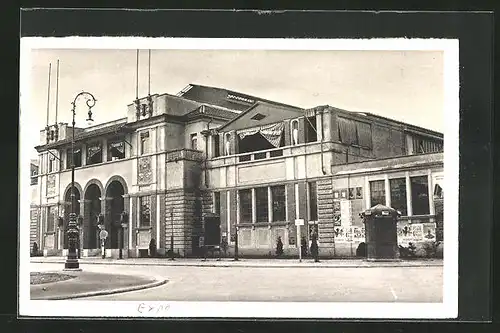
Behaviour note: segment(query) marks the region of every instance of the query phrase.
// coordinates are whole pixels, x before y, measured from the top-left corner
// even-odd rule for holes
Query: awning
[[[236,131],[242,141],[246,137],[259,133],[275,147],[280,147],[281,137],[284,127],[284,123],[284,122],[267,125]]]

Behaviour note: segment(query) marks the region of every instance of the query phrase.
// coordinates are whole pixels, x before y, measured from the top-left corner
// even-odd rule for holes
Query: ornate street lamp
[[[72,126],[71,155],[71,212],[69,216],[68,231],[67,229],[68,239],[68,253],[65,264],[65,270],[80,270],[79,265],[76,248],[77,246],[77,241],[79,237],[79,229],[77,223],[77,215],[75,212],[75,178],[74,152],[75,136],[75,126],[76,106],[76,102],[80,97],[85,96],[86,98],[86,103],[88,107],[88,117],[87,122],[93,121],[91,108],[95,105],[96,101],[95,97],[90,93],[83,91],[76,95],[74,100],[72,103]]]

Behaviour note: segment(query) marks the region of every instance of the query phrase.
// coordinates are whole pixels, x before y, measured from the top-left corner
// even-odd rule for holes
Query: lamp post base
[[[78,260],[68,259],[67,259],[65,263],[65,266],[64,271],[80,271],[83,269],[79,268],[79,264]]]

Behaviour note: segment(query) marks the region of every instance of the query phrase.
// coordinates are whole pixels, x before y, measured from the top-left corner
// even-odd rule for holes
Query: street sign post
[[[296,243],[298,248],[299,256],[299,262],[303,261],[302,260],[302,255],[301,236],[301,226],[305,225],[304,224],[304,219],[296,219],[295,222],[295,224],[297,228],[297,241]]]

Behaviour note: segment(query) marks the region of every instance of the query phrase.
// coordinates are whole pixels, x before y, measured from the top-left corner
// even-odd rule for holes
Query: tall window
[[[280,185],[271,187],[272,203],[272,210],[273,212],[272,221],[276,222],[277,221],[286,221],[286,210],[285,189],[285,185]]]
[[[102,144],[99,140],[98,142],[90,143],[87,148],[87,165],[97,164],[102,162]]]
[[[220,215],[221,198],[220,193],[221,192],[214,192],[214,204],[213,202],[214,208],[214,213]]]
[[[414,154],[420,154],[433,153],[442,152],[443,150],[443,143],[437,140],[415,134],[412,137],[413,150]]]
[[[309,212],[310,220],[312,221],[316,221],[318,220],[318,216],[317,195],[317,183],[315,182],[309,182],[308,185],[309,205]]]
[[[192,133],[190,137],[191,139],[191,149],[196,150],[198,149],[197,144],[197,135],[195,132],[193,135]]]
[[[146,154],[150,153],[150,138],[149,131],[145,131],[140,133],[140,155]]]
[[[49,153],[49,163],[48,170],[49,168],[48,172],[50,172],[48,173],[56,171],[55,164],[56,166],[56,158],[52,155]]]
[[[82,151],[80,147],[75,147],[74,152],[74,161],[75,167],[81,167],[82,165]],[[67,157],[66,162],[66,168],[69,169],[71,168],[71,149],[67,149],[66,154]]]
[[[299,137],[298,120],[292,120],[291,123],[291,139],[292,145],[297,145],[299,142]]]
[[[239,190],[239,196],[240,204],[239,208],[240,212],[240,222],[243,223],[251,223],[252,221],[252,194],[250,189],[247,189],[243,190]]]
[[[255,190],[256,202],[256,221],[259,222],[268,222],[268,191],[267,187],[263,187],[261,188],[256,188]]]
[[[225,136],[225,155],[231,155],[231,137],[230,133],[227,133]]]
[[[220,155],[220,141],[219,143],[220,138],[218,134],[216,134],[212,136],[214,144],[214,157],[219,157]]]
[[[374,205],[380,204],[384,205],[386,204],[385,199],[385,182],[384,180],[380,180],[378,181],[374,181],[370,182],[371,203],[371,207],[376,206]]]
[[[109,141],[108,140],[108,145],[107,160],[110,161],[118,160],[126,158],[125,157],[125,145],[124,140],[120,138],[121,139],[116,139]]]
[[[47,221],[47,232],[53,232],[55,228],[56,211],[56,207],[54,206],[52,206],[48,208]]]
[[[338,123],[339,138],[341,142],[348,145],[352,145],[359,146],[370,149],[372,148],[372,135],[371,124],[357,121],[341,117],[337,117]]]
[[[311,116],[313,117],[306,117],[305,120],[305,132],[306,140],[304,140],[308,143],[317,141],[317,133],[316,116]]]
[[[406,182],[405,178],[398,178],[396,179],[390,179],[391,203],[392,208],[396,209],[396,210],[400,211],[403,216],[407,216],[407,207],[406,186]]]
[[[140,226],[143,227],[149,227],[151,224],[151,197],[149,196],[144,196],[139,198],[140,214]]]
[[[428,176],[419,176],[417,177],[410,177],[411,184],[412,202],[412,209],[413,215],[425,215],[430,213],[429,209],[428,186]]]

